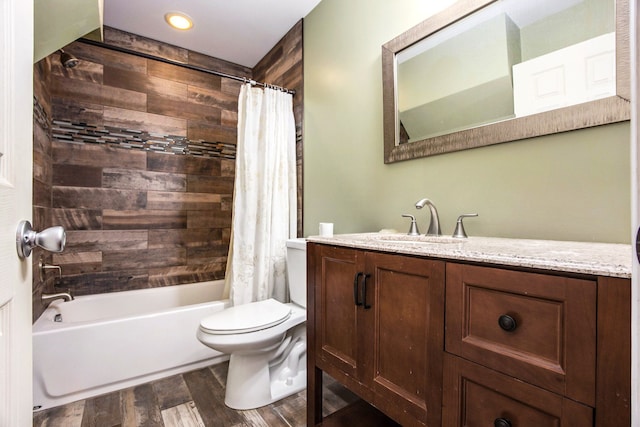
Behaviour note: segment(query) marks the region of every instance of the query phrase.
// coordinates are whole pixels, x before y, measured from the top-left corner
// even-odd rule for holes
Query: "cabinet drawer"
[[[446,326],[445,345],[447,351],[591,406],[595,406],[596,322],[596,282],[555,276],[457,264],[447,264],[446,295]]]
[[[443,425],[449,426],[482,427],[488,426],[547,427],[585,427],[593,425],[593,409],[556,394],[528,384],[452,355],[446,354],[444,363]]]

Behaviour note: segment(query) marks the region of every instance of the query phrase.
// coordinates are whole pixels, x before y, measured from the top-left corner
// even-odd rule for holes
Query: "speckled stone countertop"
[[[356,248],[453,260],[459,260],[488,263],[499,265],[522,267],[592,275],[626,278],[631,278],[632,250],[630,245],[620,244],[516,239],[480,237],[471,237],[467,239],[454,239],[450,237],[413,236],[399,233],[360,233],[336,235],[332,237],[311,236],[306,239],[311,242]]]

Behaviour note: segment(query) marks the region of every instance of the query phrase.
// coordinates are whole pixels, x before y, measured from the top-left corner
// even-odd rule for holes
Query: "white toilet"
[[[287,241],[287,267],[289,291],[292,302],[285,304],[272,299],[231,307],[201,320],[197,335],[198,339],[207,346],[224,353],[230,354],[230,359],[226,387],[225,404],[234,409],[243,410],[261,407],[303,390],[306,386],[306,241],[302,239],[292,239]]]

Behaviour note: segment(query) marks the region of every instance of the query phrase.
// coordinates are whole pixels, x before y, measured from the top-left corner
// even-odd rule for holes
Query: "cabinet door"
[[[442,359],[444,334],[444,263],[438,261],[395,255],[367,252],[365,271],[371,276],[367,280],[364,312],[367,329],[373,332],[365,366],[373,368],[368,373],[375,396],[375,405],[404,425],[416,425],[416,421],[431,426],[441,426]]]
[[[593,409],[561,396],[452,355],[445,354],[444,366],[443,426],[452,427],[458,426],[473,427],[499,426],[508,427],[587,427],[593,425]]]
[[[318,245],[315,263],[315,335],[318,366],[333,375],[338,371],[347,375],[337,378],[343,382],[352,381],[361,381],[363,367],[360,362],[359,354],[362,350],[364,337],[359,332],[361,321],[355,299],[354,292],[356,275],[360,286],[363,267],[363,252],[354,249],[322,245]],[[348,384],[353,387],[353,383]]]

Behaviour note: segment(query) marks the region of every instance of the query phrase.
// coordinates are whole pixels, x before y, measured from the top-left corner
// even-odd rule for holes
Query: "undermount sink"
[[[390,243],[415,244],[440,244],[463,243],[467,240],[463,238],[456,238],[448,236],[422,235],[415,236],[404,234],[372,234],[371,239]]]

